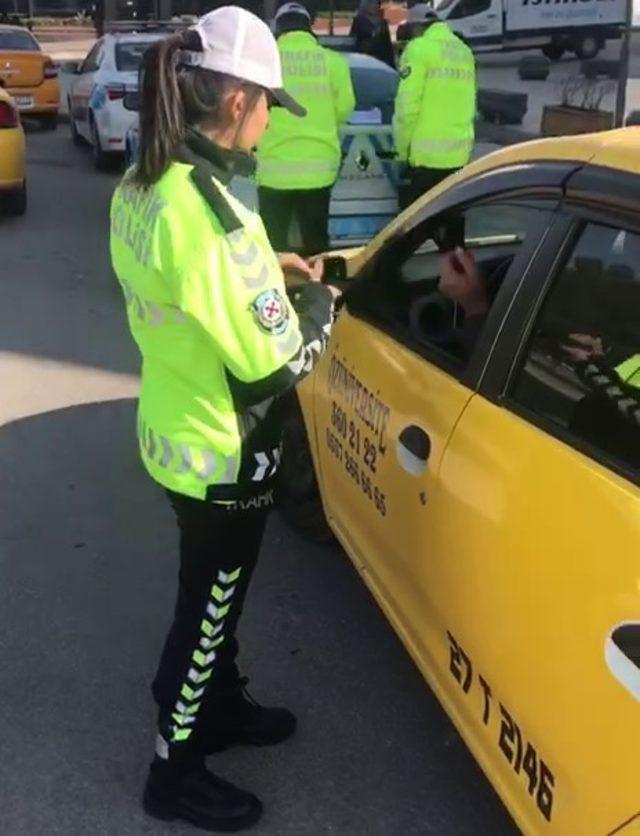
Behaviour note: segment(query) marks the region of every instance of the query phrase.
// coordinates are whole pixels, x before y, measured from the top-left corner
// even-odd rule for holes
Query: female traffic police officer
[[[248,697],[237,669],[235,631],[262,539],[280,452],[280,396],[311,370],[327,343],[336,291],[316,282],[303,284],[288,299],[281,266],[293,266],[313,272],[299,257],[274,255],[260,219],[231,196],[226,187],[233,174],[251,172],[250,154],[267,126],[269,103],[276,103],[301,116],[305,111],[283,90],[279,50],[267,26],[249,12],[228,5],[205,15],[192,29],[153,45],[146,54],[142,87],[141,159],[116,190],[111,208],[111,251],[114,268],[124,290],[130,327],[144,359],[137,429],[142,459],[151,477],[167,490],[180,529],[180,574],[176,610],[152,689],[160,710],[157,744],[143,799],[147,813],[165,819],[182,818],[209,830],[238,830],[255,822],[262,813],[259,799],[214,776],[203,766],[206,754],[236,744],[275,744],[293,734],[296,718],[286,709],[265,709]]]

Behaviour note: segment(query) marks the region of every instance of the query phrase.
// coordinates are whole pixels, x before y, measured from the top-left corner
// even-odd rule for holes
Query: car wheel
[[[582,60],[589,60],[595,58],[600,51],[601,45],[599,39],[593,35],[585,35],[578,40],[576,44],[575,51],[576,55]]]
[[[42,129],[45,131],[55,131],[58,125],[58,114],[54,114],[41,117],[38,120]]]
[[[68,105],[69,113],[69,121],[71,138],[73,143],[76,147],[81,147],[87,144],[84,139],[78,131],[75,120],[71,114],[71,105],[69,101]]]
[[[95,170],[103,172],[110,170],[113,164],[112,156],[102,150],[99,134],[93,116],[90,120],[91,138],[92,152]]]
[[[556,61],[561,59],[565,52],[565,48],[560,45],[551,43],[544,46],[541,51],[548,58],[553,61]]]
[[[318,543],[328,543],[334,539],[324,513],[303,417],[295,396],[287,404],[283,428],[283,442],[278,491],[278,502],[281,514],[287,525],[303,538]]]
[[[27,194],[26,181],[24,181],[21,187],[6,193],[2,195],[1,202],[2,207],[7,215],[16,216],[21,216],[25,214],[27,207]]]

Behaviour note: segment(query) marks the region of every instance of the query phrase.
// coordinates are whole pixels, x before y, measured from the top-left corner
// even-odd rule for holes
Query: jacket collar
[[[187,128],[184,143],[179,153],[179,161],[188,162],[198,168],[204,168],[209,175],[214,177],[225,186],[229,184],[233,176],[250,176],[255,173],[256,165],[254,158],[246,152],[230,150],[222,148],[192,128]]]
[[[215,214],[227,235],[243,227],[242,223],[215,181],[227,186],[235,175],[242,176],[251,176],[255,171],[256,164],[252,156],[244,152],[223,149],[193,129],[188,128],[185,135],[185,140],[178,153],[177,160],[193,166],[190,178],[197,189]]]

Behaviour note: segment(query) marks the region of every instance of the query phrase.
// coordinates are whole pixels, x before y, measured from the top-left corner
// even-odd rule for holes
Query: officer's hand
[[[471,253],[457,247],[455,251],[446,253],[442,256],[441,267],[441,275],[438,289],[443,296],[460,305],[467,317],[480,316],[485,315],[489,307],[486,285],[484,278],[479,270]]]
[[[295,253],[281,253],[277,255],[279,263],[285,275],[285,280],[287,284],[299,284],[303,281],[321,282],[322,278],[324,266],[322,260],[318,259],[314,261],[307,261]]]

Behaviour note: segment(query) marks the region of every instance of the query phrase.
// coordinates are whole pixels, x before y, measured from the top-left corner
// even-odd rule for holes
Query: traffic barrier
[[[551,67],[551,62],[545,55],[526,55],[521,58],[518,68],[518,74],[520,79],[524,81],[543,81],[547,79],[550,73]]]
[[[495,89],[479,88],[477,98],[477,110],[487,122],[498,124],[521,124],[528,108],[528,97],[526,93],[512,92]]]

